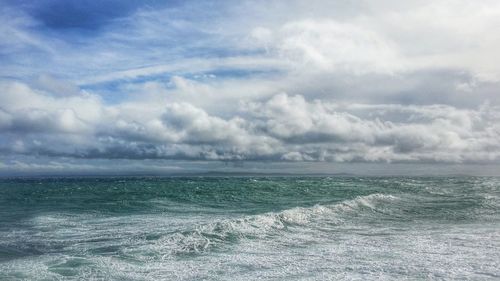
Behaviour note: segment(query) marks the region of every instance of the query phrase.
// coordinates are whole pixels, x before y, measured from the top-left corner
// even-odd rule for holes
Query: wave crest
[[[257,215],[252,215],[240,218],[218,221],[199,226],[195,229],[191,231],[179,232],[166,236],[158,241],[162,246],[163,249],[170,249],[171,253],[178,254],[201,253],[213,248],[236,242],[242,239],[261,238],[281,234],[290,228],[307,227],[314,228],[324,224],[336,225],[342,223],[347,215],[355,213],[359,214],[366,210],[378,210],[380,204],[387,203],[397,200],[395,196],[375,193],[365,196],[360,196],[353,199],[344,201],[330,205],[317,205],[310,207],[297,207],[279,212],[273,212]]]

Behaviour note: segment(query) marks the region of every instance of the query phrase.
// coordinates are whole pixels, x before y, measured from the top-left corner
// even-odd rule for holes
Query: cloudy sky
[[[47,173],[176,172],[190,170],[295,171],[303,168],[310,172],[333,172],[343,164],[353,167],[448,165],[454,167],[470,165],[488,170],[500,162],[500,0],[420,0],[396,1],[383,0],[223,1],[39,0],[0,0],[0,174]]]

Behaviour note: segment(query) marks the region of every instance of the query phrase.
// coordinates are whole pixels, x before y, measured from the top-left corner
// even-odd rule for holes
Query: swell
[[[202,253],[209,250],[219,248],[229,244],[235,243],[243,239],[262,239],[278,237],[292,231],[300,231],[306,229],[319,230],[326,226],[337,226],[343,224],[352,217],[367,215],[371,216],[388,212],[394,202],[399,200],[397,196],[376,193],[328,205],[317,205],[310,207],[297,207],[278,212],[272,212],[256,215],[251,215],[233,219],[226,219],[200,225],[191,230],[172,233],[162,237],[155,242],[156,249],[160,248],[175,255]]]

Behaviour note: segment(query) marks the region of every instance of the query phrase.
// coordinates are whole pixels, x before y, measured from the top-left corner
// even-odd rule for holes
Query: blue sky
[[[151,1],[19,1],[1,0],[0,6],[0,173],[8,174],[55,170],[59,173],[75,173],[79,168],[89,173],[112,165],[124,171],[140,165],[145,172],[178,165],[183,170],[197,167],[199,161],[213,164],[238,161],[280,167],[284,165],[323,165],[327,170],[336,165],[395,163],[418,165],[498,165],[500,158],[500,100],[499,35],[495,28],[500,24],[500,4],[496,1],[407,1],[397,4],[387,0],[369,1]]]

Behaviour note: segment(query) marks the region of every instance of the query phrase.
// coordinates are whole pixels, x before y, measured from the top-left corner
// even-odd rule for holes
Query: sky
[[[410,0],[406,1],[372,0],[245,1],[75,0],[0,0],[0,175],[47,174],[179,173],[187,171],[324,172],[374,171],[378,173],[388,173],[404,167],[408,170],[482,173],[500,170],[500,36],[500,2],[496,0]]]

